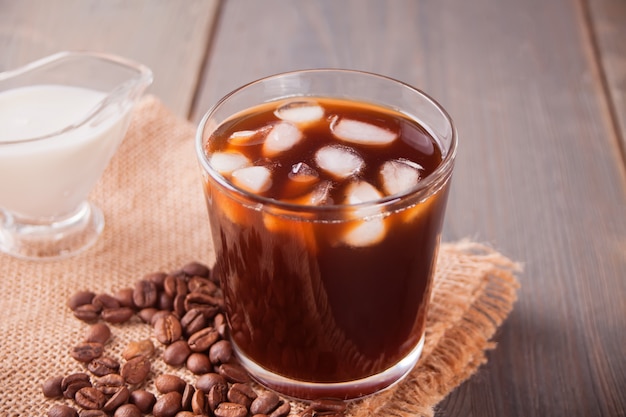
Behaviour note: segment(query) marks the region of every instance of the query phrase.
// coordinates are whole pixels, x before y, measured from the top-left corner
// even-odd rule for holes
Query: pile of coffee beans
[[[99,294],[89,291],[78,291],[67,302],[76,318],[90,324],[83,339],[70,350],[71,356],[86,367],[83,372],[51,377],[42,384],[42,391],[46,398],[67,398],[74,405],[56,404],[48,410],[48,417],[139,417],[151,414],[155,417],[191,417],[198,416],[221,417],[314,417],[318,416],[335,417],[342,416],[347,406],[342,401],[322,400],[311,402],[305,410],[293,415],[290,403],[273,392],[255,389],[245,369],[238,364],[227,336],[227,327],[223,309],[223,298],[219,283],[205,264],[192,262],[171,273],[157,272],[146,275],[131,287],[122,289],[112,294]],[[163,346],[161,360],[174,367],[184,367],[197,377],[195,383],[191,384],[174,374],[153,375],[152,364],[157,359],[155,346],[151,339],[132,341],[124,349],[119,360],[107,354],[104,348],[112,335],[110,324],[122,325],[134,317],[152,326],[154,338]],[[153,381],[156,395],[145,388],[149,379]]]

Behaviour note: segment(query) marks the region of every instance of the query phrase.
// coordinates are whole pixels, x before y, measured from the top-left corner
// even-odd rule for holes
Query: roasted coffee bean
[[[341,400],[335,399],[319,399],[311,402],[309,405],[312,408],[317,412],[337,412],[341,413],[345,410],[347,406],[345,402]]]
[[[132,404],[124,404],[115,410],[113,417],[140,417],[142,416],[142,412],[136,405]]]
[[[108,417],[107,413],[105,411],[101,410],[94,410],[84,409],[79,412],[79,417]]]
[[[139,384],[145,381],[151,369],[151,365],[149,359],[144,356],[138,356],[129,360],[122,365],[120,373],[127,383],[132,384]]]
[[[213,327],[217,329],[221,337],[225,339],[227,338],[227,325],[225,317],[221,312],[214,317],[214,322]]]
[[[269,417],[284,417],[288,416],[291,411],[291,407],[290,403],[286,401],[282,401],[278,407],[273,411],[270,413]]]
[[[173,312],[179,317],[183,317],[187,310],[185,303],[186,295],[180,294],[181,295],[176,295],[173,302]]]
[[[248,410],[252,403],[257,397],[256,393],[249,384],[234,383],[230,388],[227,393],[227,397],[230,402],[236,403],[244,405]]]
[[[198,390],[194,392],[194,393],[191,399],[191,409],[195,414],[202,415],[207,415],[209,408],[207,399],[206,394],[202,391]]]
[[[182,393],[182,409],[185,410],[190,410],[192,406],[192,401],[196,391],[192,384],[185,384],[185,386]],[[200,391],[203,395],[205,394]]]
[[[182,394],[187,384],[183,379],[178,376],[171,374],[163,374],[157,376],[154,381],[155,386],[157,390],[161,393],[166,393],[174,391],[178,392]]]
[[[167,274],[163,272],[156,272],[148,274],[142,279],[152,282],[156,285],[157,290],[162,290],[163,288],[164,279],[167,277]]]
[[[228,386],[224,384],[214,384],[211,388],[206,396],[209,407],[211,411],[214,411],[218,405],[226,401],[227,400]]]
[[[194,276],[189,279],[187,284],[189,291],[193,293],[198,292],[207,294],[212,295],[216,295],[219,289],[219,287],[213,282],[207,278],[202,277],[198,276]]]
[[[107,395],[112,395],[116,393],[120,389],[125,386],[125,380],[123,376],[119,374],[112,373],[104,376],[95,380],[93,385],[102,392]]]
[[[153,307],[150,307],[142,309],[136,315],[145,323],[152,325],[152,320],[154,316],[159,310]]]
[[[91,304],[84,304],[86,305],[81,305],[75,308],[73,311],[74,316],[80,320],[89,323],[94,322],[98,320],[100,316],[100,310],[95,306]]]
[[[214,412],[215,417],[245,417],[248,415],[248,411],[245,406],[240,404],[227,402],[223,402],[217,406]]]
[[[163,292],[161,292],[160,294],[159,292],[159,297],[157,303],[157,308],[161,310],[165,310],[169,311],[173,310],[174,301],[174,297],[172,297]]]
[[[117,308],[107,308],[103,310],[100,315],[103,320],[110,323],[114,323],[118,324],[126,322],[132,318],[134,314],[134,310],[129,307],[119,307]]]
[[[196,352],[191,354],[188,358],[186,362],[186,367],[188,370],[196,375],[200,375],[212,372],[213,371],[213,367],[208,356],[205,354]]]
[[[115,359],[111,357],[105,356],[94,359],[88,363],[87,368],[90,372],[97,376],[103,376],[116,373],[119,371],[120,366],[119,362]]]
[[[155,322],[154,327],[155,336],[158,341],[163,344],[168,345],[182,337],[182,328],[179,319],[172,314],[168,314],[167,316],[161,317]]]
[[[188,345],[187,341],[183,340],[179,340],[167,346],[163,352],[162,358],[165,363],[169,365],[176,366],[180,366],[184,364],[189,356],[192,352]]]
[[[80,306],[90,304],[92,303],[92,301],[96,294],[90,291],[78,291],[69,298],[67,303],[68,307],[72,310],[76,310]]]
[[[106,397],[104,393],[94,387],[84,387],[79,390],[76,394],[74,398],[75,402],[81,407],[86,409],[99,410],[103,407],[106,402]]]
[[[216,365],[229,362],[231,360],[233,352],[231,342],[227,340],[219,340],[210,347],[209,352],[209,358],[212,364]]]
[[[63,397],[63,392],[62,386],[63,376],[55,376],[47,379],[42,385],[42,391],[45,397],[50,398],[54,398]]]
[[[136,282],[133,293],[133,302],[138,308],[142,308],[151,307],[155,306],[158,298],[158,292],[157,285],[153,281],[147,280],[140,280]]]
[[[209,392],[211,388],[215,385],[221,385],[227,388],[227,381],[220,375],[216,373],[207,373],[198,377],[195,384],[197,389],[202,390],[205,394]]]
[[[150,323],[152,327],[155,327],[157,322],[162,318],[173,314],[172,313],[171,311],[163,310],[158,310],[158,308],[152,317]],[[174,316],[178,317],[177,315]]]
[[[193,334],[188,338],[188,342],[190,349],[194,352],[203,352],[209,349],[214,343],[218,341],[220,337],[216,329],[212,327],[207,327],[203,329],[198,331]]]
[[[260,393],[250,406],[250,412],[253,414],[268,414],[275,410],[278,406],[280,402],[279,396],[273,392],[269,391],[265,391]]]
[[[204,328],[208,325],[209,321],[202,313],[200,309],[193,309],[186,312],[182,317],[180,321],[184,332],[188,336],[189,336]]]
[[[213,318],[223,307],[223,299],[220,297],[212,296],[204,293],[194,292],[187,295],[184,300],[184,306],[186,311],[193,309],[200,309],[207,318]]]
[[[57,404],[50,408],[47,413],[47,417],[78,417],[78,412],[74,408],[64,405]]]
[[[107,412],[113,412],[122,405],[128,402],[130,397],[130,393],[129,389],[125,386],[121,387],[107,400],[102,409]]]
[[[150,392],[145,390],[139,389],[131,392],[129,400],[132,404],[136,405],[142,413],[146,414],[151,413],[153,407],[156,401],[156,397]]]
[[[156,402],[153,407],[152,412],[155,417],[171,417],[175,416],[177,412],[181,411],[182,407],[182,396],[179,392],[175,392],[175,391],[164,394],[158,398]]]
[[[92,342],[101,343],[103,346],[110,339],[111,335],[111,331],[108,325],[104,323],[97,323],[90,326],[87,330],[85,334],[85,342]]]
[[[121,307],[126,307],[135,308],[133,300],[133,292],[134,292],[133,288],[124,288],[115,292],[114,296],[119,302]]]
[[[127,360],[131,359],[138,356],[142,356],[149,357],[153,355],[155,351],[154,345],[150,339],[143,339],[145,340],[133,341],[129,342],[125,348],[122,353],[122,357]]]
[[[75,373],[64,377],[61,383],[61,387],[63,391],[63,397],[70,399],[74,399],[76,392],[83,388],[92,386],[89,375],[82,373]]]
[[[164,285],[164,292],[169,296],[173,298],[178,295],[185,295],[189,292],[188,290],[186,277],[183,275],[169,275],[165,278]]]
[[[87,363],[98,357],[102,356],[104,349],[102,343],[94,342],[83,342],[73,348],[70,354],[75,359],[81,362]]]
[[[182,271],[189,276],[198,276],[206,278],[210,277],[210,268],[203,264],[199,262],[190,262],[186,264],[182,267]]]
[[[218,373],[225,378],[228,382],[235,383],[246,383],[250,381],[249,375],[241,365],[235,364],[227,364],[229,363],[220,365],[217,369]]]
[[[111,309],[120,308],[120,303],[116,298],[111,295],[107,294],[97,294],[93,299],[91,303],[97,308],[101,310],[107,309]]]

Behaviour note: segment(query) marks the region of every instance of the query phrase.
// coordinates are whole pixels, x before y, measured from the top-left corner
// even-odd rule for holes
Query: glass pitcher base
[[[99,208],[88,202],[84,202],[74,214],[62,220],[48,223],[39,222],[35,223],[21,222],[6,214],[4,219],[0,219],[0,251],[18,258],[33,260],[51,260],[60,259],[75,255],[90,247],[96,242],[104,227],[104,217],[102,212]]]

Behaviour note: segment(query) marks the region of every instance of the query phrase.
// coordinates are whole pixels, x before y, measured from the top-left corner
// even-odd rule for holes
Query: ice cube
[[[247,146],[251,145],[260,144],[265,140],[265,137],[272,127],[273,126],[269,125],[263,127],[256,130],[244,130],[233,132],[228,139],[229,143],[236,146]]]
[[[308,183],[314,182],[318,179],[319,175],[316,171],[304,162],[300,162],[293,165],[291,170],[288,176],[290,180],[299,182]]]
[[[271,172],[267,167],[261,166],[251,166],[242,168],[232,171],[232,180],[234,184],[245,190],[255,193],[261,193],[268,190],[271,186],[272,183]]]
[[[330,129],[335,136],[341,140],[362,145],[386,145],[391,143],[398,137],[397,133],[393,132],[389,130],[372,124],[356,120],[334,116],[331,122]]]
[[[288,122],[279,122],[273,126],[267,136],[263,145],[263,155],[267,157],[273,157],[280,153],[290,149],[298,143],[304,136],[301,130],[293,124]]]
[[[350,148],[342,146],[330,145],[319,149],[315,155],[315,162],[319,168],[338,179],[343,179],[356,174],[361,171],[364,165],[364,160],[360,157],[356,151]]]
[[[359,222],[353,227],[349,229],[345,235],[342,238],[343,243],[353,247],[366,247],[374,245],[380,242],[385,237],[386,231],[386,227],[383,218],[380,216]]]
[[[365,181],[356,181],[350,184],[349,184],[346,190],[346,204],[357,204],[374,201],[379,199],[383,196],[374,186],[369,183]]]
[[[423,168],[421,165],[412,161],[404,159],[386,161],[381,168],[380,175],[383,189],[387,195],[394,195],[409,190],[417,185],[421,178],[421,172]]]
[[[292,101],[282,105],[273,112],[279,119],[298,124],[302,124],[312,122],[321,119],[324,115],[324,110],[316,101],[310,100],[301,100],[297,101]]]
[[[250,162],[248,158],[239,152],[219,152],[213,153],[210,157],[209,162],[212,167],[222,175],[227,175],[238,169],[248,166]]]

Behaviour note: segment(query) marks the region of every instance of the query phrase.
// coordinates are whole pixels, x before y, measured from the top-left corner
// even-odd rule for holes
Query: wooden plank
[[[588,30],[575,1],[459,0],[425,1],[399,0],[288,2],[273,0],[260,1],[226,1],[192,119],[196,119],[223,94],[246,82],[276,72],[309,67],[344,67],[383,73],[422,88],[439,100],[451,113],[456,122],[461,140],[444,237],[447,241],[467,237],[492,244],[507,255],[526,264],[518,304],[497,337],[498,348],[490,353],[490,363],[440,405],[439,416],[541,416],[545,415],[594,416],[623,415],[626,405],[623,388],[626,382],[626,362],[623,355],[626,338],[622,321],[626,314],[626,216],[626,184],[621,156],[616,151],[614,133],[593,54],[588,53]]]
[[[621,149],[626,165],[626,2],[618,0],[588,0],[583,3],[591,21],[592,39],[597,50],[601,67],[601,74],[604,78],[605,84],[610,100],[608,104],[610,109],[617,133],[618,140],[621,140]]]
[[[0,0],[0,71],[13,68],[62,50],[84,49],[117,54],[136,60],[150,67],[154,73],[155,81],[149,92],[160,97],[168,107],[180,115],[186,116],[193,98],[202,61],[204,57],[219,0],[186,0],[183,7],[177,2],[144,0],[132,1],[115,0],[111,1],[87,0],[26,0],[20,1]]]

